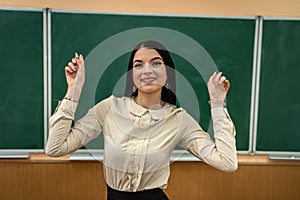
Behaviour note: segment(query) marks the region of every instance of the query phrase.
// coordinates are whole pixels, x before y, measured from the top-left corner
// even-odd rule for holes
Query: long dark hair
[[[138,93],[138,89],[134,90],[133,91],[134,86],[132,70],[133,68],[133,59],[137,51],[142,48],[147,48],[156,50],[160,55],[161,56],[166,67],[166,71],[168,79],[167,80],[167,85],[162,86],[161,100],[165,102],[167,102],[171,104],[176,105],[176,94],[175,73],[175,68],[174,63],[171,57],[169,52],[165,47],[165,46],[160,43],[156,41],[148,40],[149,41],[144,41],[140,43],[135,47],[131,53],[131,54],[128,65],[127,75],[127,79],[125,92],[125,96],[129,97],[133,96],[136,97]]]

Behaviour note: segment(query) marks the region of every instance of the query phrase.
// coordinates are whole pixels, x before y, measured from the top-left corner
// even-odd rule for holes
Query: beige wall
[[[13,0],[0,0],[0,6],[18,7],[41,8],[49,7],[50,8],[74,10],[86,10],[122,12],[149,12],[160,13],[183,14],[210,15],[253,16],[259,15],[266,16],[274,16],[281,17],[279,16],[292,17],[300,17],[300,0],[150,0],[152,1],[144,0],[94,0],[92,1],[84,0]]]

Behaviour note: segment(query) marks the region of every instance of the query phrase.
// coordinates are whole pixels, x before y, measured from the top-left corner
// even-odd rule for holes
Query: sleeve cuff
[[[77,108],[78,103],[70,100],[65,99],[64,98],[61,102],[60,108],[64,110],[70,111],[74,113],[75,113],[75,112]]]
[[[214,119],[227,117],[228,119],[229,115],[227,109],[228,108],[220,107],[214,107],[216,108],[212,108],[211,111],[212,118]]]

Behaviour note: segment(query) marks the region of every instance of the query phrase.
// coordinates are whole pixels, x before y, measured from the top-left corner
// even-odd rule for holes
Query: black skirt
[[[126,192],[120,191],[113,189],[108,186],[107,187],[107,200],[169,200],[165,193],[164,193],[162,189],[157,188],[148,190],[133,192]]]

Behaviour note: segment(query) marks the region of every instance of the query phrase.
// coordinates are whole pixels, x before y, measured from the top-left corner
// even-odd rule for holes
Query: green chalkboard
[[[300,112],[300,86],[299,82],[300,68],[299,64],[300,62],[300,20],[269,20],[265,19],[263,23],[262,57],[261,60],[259,100],[258,115],[257,141],[256,150],[259,151],[269,151],[282,152],[287,151],[296,152],[300,152],[300,130],[299,126]]]
[[[248,150],[249,144],[249,132],[253,58],[255,23],[254,19],[192,17],[182,16],[155,16],[137,15],[105,14],[52,11],[51,18],[52,95],[52,111],[54,110],[58,102],[65,94],[67,88],[64,73],[64,67],[76,51],[83,54],[86,58],[86,82],[78,108],[77,118],[83,116],[91,106],[112,94],[119,96],[123,95],[125,84],[124,74],[126,73],[129,54],[133,47],[142,40],[152,39],[160,41],[170,50],[175,63],[177,75],[177,91],[178,104],[184,108],[196,119],[205,130],[211,132],[210,108],[207,102],[209,98],[206,83],[210,75],[216,70],[222,71],[230,81],[232,86],[228,96],[227,103],[231,116],[235,123],[237,131],[237,141],[238,150]]]
[[[1,96],[0,101],[0,150],[21,149],[44,149],[44,130],[43,73],[43,11],[0,10],[0,54],[1,60],[0,71],[0,92]]]

